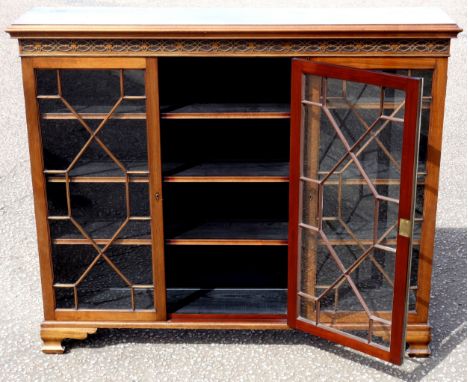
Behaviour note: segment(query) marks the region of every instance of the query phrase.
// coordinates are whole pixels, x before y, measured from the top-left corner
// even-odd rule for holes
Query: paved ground
[[[70,343],[72,351],[64,356],[46,356],[41,353],[38,328],[42,316],[27,146],[17,43],[1,33],[0,76],[1,91],[0,102],[0,296],[0,380],[10,381],[47,380],[97,380],[101,381],[184,380],[198,381],[219,380],[267,381],[280,380],[363,380],[368,381],[405,380],[459,381],[466,378],[466,207],[466,32],[453,45],[453,55],[450,66],[438,225],[431,311],[431,321],[434,327],[433,357],[417,360],[407,359],[400,369],[296,332],[172,331],[101,331],[86,341]],[[65,1],[1,0],[0,26],[2,30],[19,15],[33,5],[126,5],[195,6],[191,1]],[[462,27],[466,28],[466,9],[464,0],[429,1],[425,0],[374,1],[334,0],[333,6],[399,6],[442,6]],[[330,1],[293,0],[284,2],[239,0],[235,1],[197,0],[196,6],[330,6]]]

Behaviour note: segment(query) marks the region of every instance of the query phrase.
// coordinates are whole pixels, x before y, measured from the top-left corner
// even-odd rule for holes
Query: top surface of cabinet
[[[240,32],[252,34],[258,33],[293,34],[303,33],[305,38],[316,34],[322,36],[331,33],[337,36],[353,33],[353,35],[393,35],[450,37],[454,37],[461,29],[440,9],[423,7],[415,8],[249,8],[138,8],[116,7],[81,7],[79,8],[34,8],[23,15],[12,24],[7,31],[14,37],[28,36],[32,33],[50,33],[56,37],[59,32],[97,34],[104,33],[152,33],[156,36],[165,33],[225,33]]]
[[[455,23],[441,9],[424,7],[418,8],[278,8],[157,8],[99,7],[59,8],[37,7],[32,9],[20,17],[14,24],[29,24],[74,25],[85,24],[110,25],[114,24],[129,25],[285,25],[350,25],[363,24],[367,25],[396,24],[451,24]]]

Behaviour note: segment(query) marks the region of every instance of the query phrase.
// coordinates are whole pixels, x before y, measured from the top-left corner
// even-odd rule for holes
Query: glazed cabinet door
[[[23,71],[41,270],[45,316],[45,320],[112,320],[150,321],[166,319],[165,294],[158,108],[157,93],[157,59],[127,58],[123,59],[105,58],[24,58]]]
[[[290,192],[288,322],[290,326],[400,365],[404,350],[413,223],[422,80],[413,78],[298,60],[294,60],[292,68]]]

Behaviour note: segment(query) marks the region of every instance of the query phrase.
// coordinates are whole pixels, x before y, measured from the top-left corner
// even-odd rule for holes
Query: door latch
[[[412,225],[410,220],[406,219],[400,219],[399,224],[399,235],[409,238],[411,237],[412,231]]]
[[[158,192],[157,191],[154,195],[156,201],[159,201],[160,199],[160,193]]]

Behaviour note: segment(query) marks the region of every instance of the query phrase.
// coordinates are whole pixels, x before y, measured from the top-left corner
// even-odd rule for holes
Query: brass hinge
[[[410,220],[406,219],[400,219],[399,224],[399,235],[409,238],[411,237],[412,231],[412,225]]]

